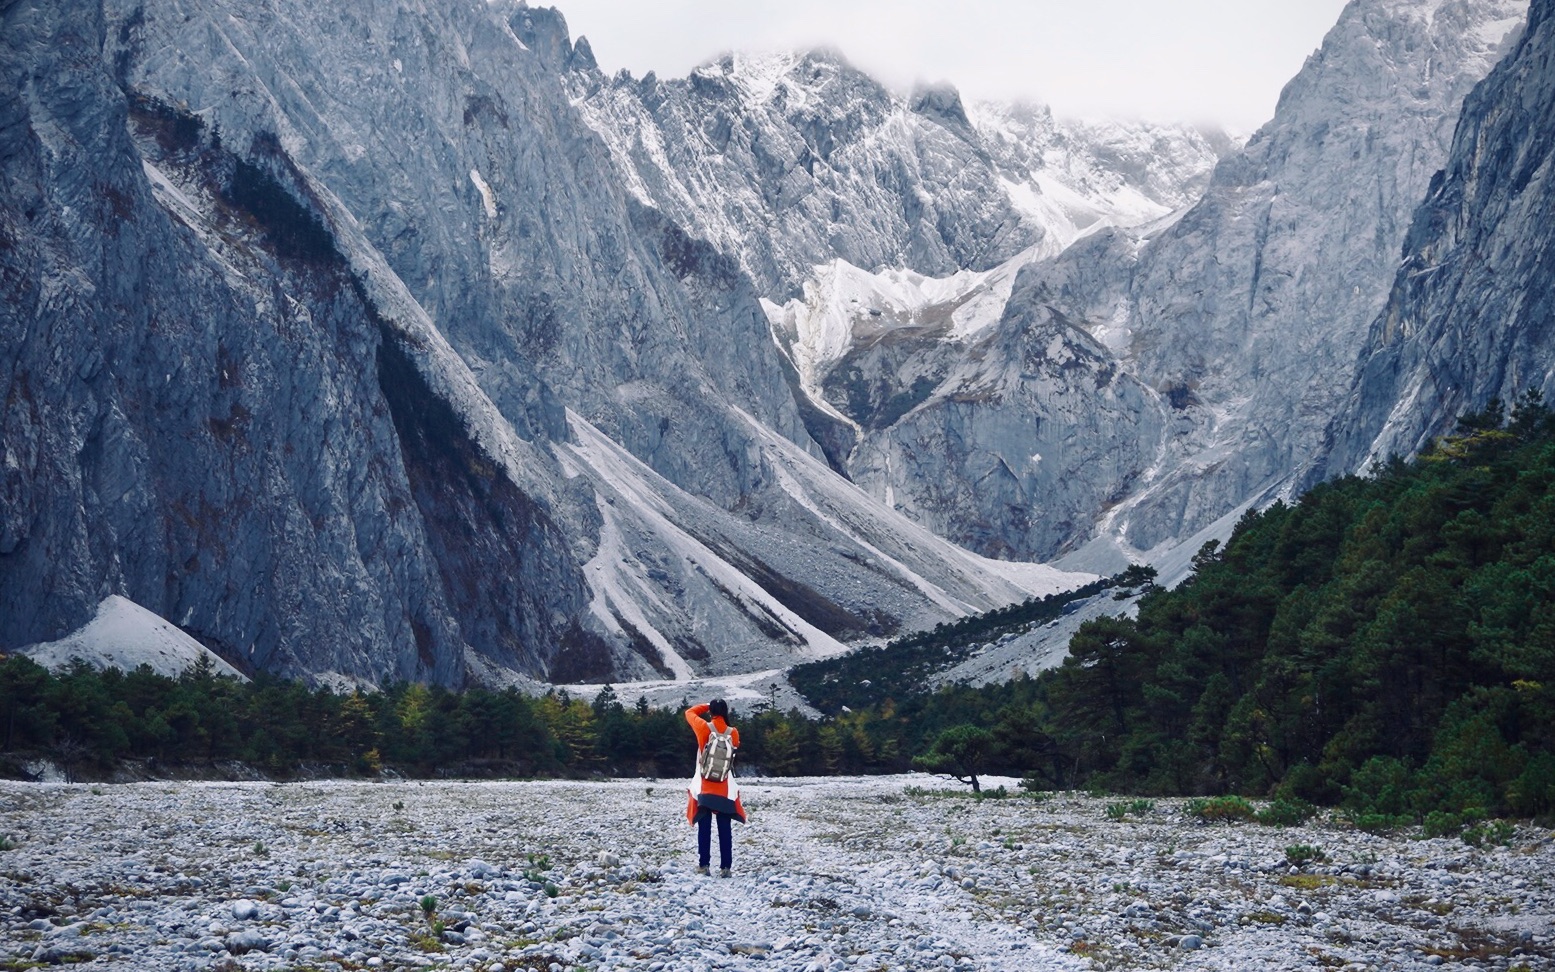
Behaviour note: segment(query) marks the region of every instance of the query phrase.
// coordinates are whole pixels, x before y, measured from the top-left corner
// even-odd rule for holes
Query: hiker
[[[744,824],[746,816],[733,773],[734,756],[739,744],[739,731],[727,724],[728,706],[724,699],[714,699],[710,702],[687,708],[684,716],[698,737],[698,756],[696,769],[688,789],[687,819],[698,828],[699,874],[709,874],[712,821],[717,820],[720,846],[720,877],[730,878],[732,863],[732,820],[737,818]]]

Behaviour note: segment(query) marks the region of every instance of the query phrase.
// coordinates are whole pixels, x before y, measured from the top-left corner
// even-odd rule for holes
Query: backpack
[[[697,764],[698,775],[709,782],[724,782],[730,774],[735,757],[735,748],[732,741],[732,727],[722,732],[712,729],[707,742],[700,751]]]

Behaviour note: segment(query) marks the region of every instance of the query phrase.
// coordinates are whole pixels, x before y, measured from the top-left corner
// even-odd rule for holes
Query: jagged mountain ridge
[[[268,4],[78,3],[10,7],[0,57],[7,97],[4,210],[6,308],[3,517],[0,521],[0,647],[55,639],[91,617],[102,598],[117,593],[177,624],[242,667],[357,682],[623,678],[726,670],[841,649],[839,640],[929,623],[1070,583],[1055,571],[986,563],[930,535],[830,475],[805,430],[751,283],[729,259],[617,187],[600,142],[569,106],[533,12],[526,8],[381,2],[339,10],[280,0]],[[627,490],[609,443],[642,464]]]
[[[602,75],[589,58],[557,57],[580,111],[611,149],[612,157],[633,191],[737,260],[767,297],[782,302],[798,295],[815,267],[840,259],[867,270],[901,268],[931,276],[947,276],[963,269],[987,271],[1024,251],[1055,255],[1082,231],[1105,221],[1131,225],[1158,217],[1194,198],[1231,138],[1187,126],[1061,122],[1045,107],[1026,104],[964,104],[956,89],[938,84],[901,96],[852,66],[838,52],[821,49],[801,53],[729,54],[677,80]]]

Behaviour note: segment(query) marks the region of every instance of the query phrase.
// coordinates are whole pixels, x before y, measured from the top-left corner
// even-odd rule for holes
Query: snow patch
[[[495,219],[498,214],[495,195],[490,186],[484,179],[478,169],[472,168],[469,174],[471,180],[481,195],[485,211],[488,218]]]
[[[101,601],[93,619],[81,628],[59,640],[22,647],[19,653],[50,669],[62,669],[78,658],[97,668],[115,668],[128,672],[144,664],[160,675],[175,678],[202,659],[207,660],[216,674],[248,681],[235,668],[165,619],[122,596],[112,594]]]

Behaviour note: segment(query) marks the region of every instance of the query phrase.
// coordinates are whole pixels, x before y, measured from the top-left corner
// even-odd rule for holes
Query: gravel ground
[[[65,962],[122,969],[643,969],[891,970],[1456,968],[1555,970],[1555,846],[1548,831],[1520,827],[1509,846],[1478,850],[1458,840],[1374,836],[1320,822],[1294,828],[1194,824],[1175,801],[1160,800],[1122,820],[1108,819],[1106,799],[1067,795],[978,801],[926,792],[946,785],[925,776],[834,780],[759,780],[743,784],[753,823],[736,831],[735,874],[729,881],[694,875],[694,834],[684,823],[682,784],[672,781],[465,783],[159,783],[92,785],[0,783],[0,949],[0,969]],[[1328,862],[1293,870],[1284,849],[1298,843],[1322,848]]]

